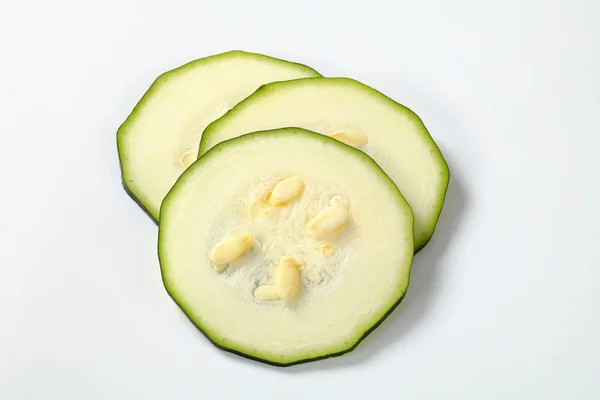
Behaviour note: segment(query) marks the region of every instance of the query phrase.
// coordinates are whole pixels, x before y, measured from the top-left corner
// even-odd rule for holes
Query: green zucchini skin
[[[142,210],[156,225],[157,226],[159,225],[159,221],[155,219],[153,215],[151,213],[145,206],[129,189],[126,184],[124,180],[122,178],[121,183],[123,188],[125,192]]]
[[[309,363],[342,356],[351,352],[356,349],[359,345],[364,340],[390,316],[397,307],[401,304],[405,297],[410,285],[410,280],[405,292],[376,323],[359,338],[358,341],[349,348],[343,351],[322,356],[299,360],[288,363],[279,363],[264,359],[228,348],[216,342],[186,313],[184,309],[169,291],[163,277],[162,281],[166,292],[186,317],[193,325],[212,345],[221,350],[252,361],[258,362],[275,367],[291,367],[296,365]]]

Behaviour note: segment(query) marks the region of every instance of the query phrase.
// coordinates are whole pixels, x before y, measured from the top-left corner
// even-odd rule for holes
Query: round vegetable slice
[[[351,350],[387,316],[403,298],[408,286],[414,247],[412,211],[395,184],[368,155],[331,138],[299,128],[284,128],[249,134],[218,144],[184,172],[162,203],[158,250],[163,280],[167,291],[195,325],[219,348],[253,359],[275,365],[284,366],[340,355]]]
[[[263,84],[297,78],[320,76],[317,72],[307,66],[253,53],[238,51],[230,51],[191,62],[158,77],[119,129],[117,135],[117,141],[124,187],[129,194],[154,220],[158,222],[160,205],[164,197],[180,175],[196,158],[201,135],[205,127]]]
[[[412,207],[415,218],[415,249],[420,250],[432,236],[443,205],[449,179],[449,169],[438,147],[432,139],[423,123],[415,113],[372,88],[354,80],[345,78],[308,78],[265,85],[205,129],[198,154],[203,153],[219,142],[253,131],[292,126],[300,127],[328,135],[362,150],[371,156],[393,180]]]

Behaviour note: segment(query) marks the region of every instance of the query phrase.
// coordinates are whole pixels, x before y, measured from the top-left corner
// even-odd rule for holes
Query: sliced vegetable
[[[320,76],[317,72],[306,66],[273,58],[263,55],[238,51],[233,51],[197,60],[161,75],[152,85],[119,129],[117,135],[117,141],[124,187],[134,200],[155,220],[159,220],[159,208],[164,197],[181,174],[196,158],[201,135],[206,126],[265,83],[305,77]]]
[[[158,251],[164,283],[169,293],[194,324],[219,348],[253,359],[279,366],[283,366],[340,355],[350,351],[383,320],[402,299],[407,289],[414,249],[412,212],[396,185],[368,155],[337,140],[299,128],[285,128],[253,133],[217,144],[188,168],[169,192],[162,204]]]
[[[417,251],[423,247],[432,236],[443,205],[449,179],[449,169],[441,153],[422,122],[416,114],[376,90],[354,80],[343,78],[307,78],[265,85],[205,129],[198,154],[203,154],[219,142],[254,131],[292,126],[305,128],[329,136],[361,150],[370,155],[393,180],[409,203],[415,215],[415,246]]]

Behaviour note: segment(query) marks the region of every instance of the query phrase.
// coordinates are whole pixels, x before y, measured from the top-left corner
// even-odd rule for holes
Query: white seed
[[[324,257],[328,257],[333,251],[333,246],[330,244],[324,244],[320,246],[319,245],[319,250],[322,256]]]
[[[262,200],[258,200],[251,205],[249,209],[250,219],[262,219],[274,217],[278,217],[280,209],[274,206],[272,206],[267,202]]]
[[[349,213],[346,207],[345,207],[340,204],[335,204],[323,210],[319,213],[307,224],[307,228],[311,231],[316,234],[335,231],[347,223],[349,217]]]
[[[281,299],[276,288],[275,285],[264,285],[256,288],[254,292],[254,295],[257,299],[269,301],[270,300],[277,300]]]
[[[261,201],[254,201],[249,208],[250,219],[255,219],[261,216],[263,205]]]
[[[250,247],[253,241],[252,236],[248,235],[239,235],[226,238],[213,247],[210,256],[210,260],[218,270],[222,269],[228,264],[242,256]]]
[[[357,130],[347,129],[346,130],[338,131],[333,132],[328,135],[329,136],[344,143],[354,147],[359,148],[363,146],[367,143],[368,139],[366,135],[362,132]]]
[[[196,149],[191,149],[185,152],[179,157],[178,162],[182,167],[187,168],[198,158],[198,150]]]
[[[299,268],[301,265],[291,258],[289,257],[285,257],[281,261],[275,275],[275,286],[280,298],[287,302],[294,300],[301,290],[301,278]]]
[[[269,203],[274,206],[279,206],[284,205],[288,203],[300,195],[304,187],[303,181],[297,176],[291,176],[281,181],[276,185],[271,194],[269,198]]]

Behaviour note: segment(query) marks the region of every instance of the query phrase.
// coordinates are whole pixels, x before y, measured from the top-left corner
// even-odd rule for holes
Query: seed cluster
[[[275,280],[274,284],[263,285],[256,288],[254,292],[255,298],[265,301],[280,300],[291,302],[300,294],[302,287],[301,271],[304,266],[303,262],[295,260],[291,257],[287,256],[281,259],[275,274]],[[254,243],[252,236],[248,234],[225,237],[212,248],[209,259],[216,270],[221,271],[234,261],[244,256]],[[313,235],[317,237],[339,230],[349,221],[350,215],[346,204],[339,200],[322,210],[306,224],[306,229]],[[280,181],[273,189],[267,197],[267,201],[271,206],[284,207],[300,197],[304,189],[304,181],[297,176],[290,176]],[[331,253],[334,247],[328,243],[319,248],[320,253],[325,257]]]

